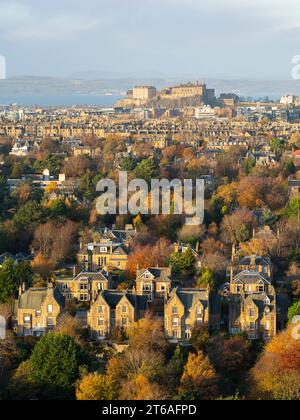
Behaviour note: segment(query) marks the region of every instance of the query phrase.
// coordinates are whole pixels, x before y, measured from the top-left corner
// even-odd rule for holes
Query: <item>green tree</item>
[[[7,302],[13,298],[17,297],[19,286],[24,282],[27,286],[30,284],[31,278],[30,266],[26,263],[24,263],[17,265],[13,260],[7,259],[0,268],[0,302],[3,303]]]
[[[136,167],[136,163],[134,159],[130,156],[128,156],[123,159],[120,165],[121,172],[122,171],[133,171]]]
[[[135,173],[136,177],[143,179],[149,184],[151,183],[151,179],[156,178],[158,174],[158,169],[156,164],[153,159],[144,159],[139,163],[135,169]]]
[[[289,308],[288,313],[288,319],[289,323],[291,323],[295,317],[300,315],[300,300],[298,300]]]
[[[75,383],[79,376],[79,366],[81,354],[79,346],[74,339],[67,335],[63,334],[50,333],[43,336],[41,340],[36,345],[29,360],[32,370],[31,377],[34,383],[38,385],[41,398],[48,399],[65,399],[74,397]]]
[[[44,212],[41,206],[38,202],[34,201],[29,201],[23,206],[19,209],[15,215],[13,220],[17,227],[20,231],[33,230],[37,225],[41,223],[44,217]]]
[[[197,287],[200,288],[206,288],[209,286],[213,289],[215,289],[216,285],[216,282],[212,270],[208,269],[209,268],[204,268],[202,271],[201,275],[197,282]]]
[[[300,197],[295,197],[290,200],[285,210],[284,215],[289,218],[295,217],[299,216],[300,212]]]

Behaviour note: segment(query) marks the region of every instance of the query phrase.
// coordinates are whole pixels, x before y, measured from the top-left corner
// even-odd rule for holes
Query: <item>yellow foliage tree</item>
[[[299,329],[296,325],[291,325],[288,329],[277,336],[267,345],[263,354],[251,372],[250,389],[250,397],[254,399],[277,400],[300,400],[300,341],[295,335]]]
[[[161,387],[161,386],[156,383],[151,383],[146,377],[142,375],[138,375],[135,379],[131,381],[124,384],[122,388],[121,395],[121,400],[142,400],[146,401],[153,400],[163,400],[167,398],[166,394]]]
[[[181,379],[181,383],[179,390],[180,395],[184,395],[190,398],[194,398],[202,400],[212,400],[218,397],[218,378],[214,368],[207,357],[200,351],[196,354],[190,353]]]
[[[118,398],[117,388],[115,384],[108,375],[103,375],[96,373],[92,373],[82,378],[78,384],[76,392],[76,399],[79,400],[91,401],[110,400],[114,400]]]

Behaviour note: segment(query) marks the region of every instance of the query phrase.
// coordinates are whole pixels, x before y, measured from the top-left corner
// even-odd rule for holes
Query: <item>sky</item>
[[[0,55],[6,56],[8,77],[23,75],[70,77],[90,71],[102,71],[104,75],[142,77],[204,77],[228,79],[291,79],[292,57],[300,54],[300,13],[299,0],[84,0],[53,0],[49,2],[38,0],[0,0]]]

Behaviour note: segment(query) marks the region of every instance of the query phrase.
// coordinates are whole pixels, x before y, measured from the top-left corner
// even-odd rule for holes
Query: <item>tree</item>
[[[207,288],[208,286],[212,289],[215,289],[216,287],[216,283],[213,272],[209,269],[208,268],[204,268],[202,271],[201,275],[197,282],[197,287],[200,288]]]
[[[135,169],[136,165],[136,163],[134,159],[130,156],[128,156],[123,159],[120,165],[120,170],[123,171],[128,171],[126,172],[133,171]]]
[[[195,272],[195,267],[196,259],[190,247],[188,247],[188,249],[183,253],[173,253],[170,258],[170,264],[174,273],[180,274],[184,276],[190,276],[194,274]]]
[[[300,339],[295,339],[294,332],[295,325],[290,327],[277,336],[267,345],[263,354],[255,366],[251,371],[250,380],[250,397],[253,399],[278,400],[300,400]]]
[[[158,173],[157,168],[157,166],[153,159],[144,159],[136,166],[135,171],[134,171],[137,178],[140,178],[144,180],[150,185],[152,179],[157,177]]]
[[[181,380],[181,384],[179,388],[179,393],[183,399],[189,399],[210,400],[215,399],[218,395],[218,378],[216,373],[208,358],[200,351],[198,353],[189,355]]]
[[[297,316],[300,316],[300,300],[298,300],[289,308],[288,313],[288,319],[289,323],[292,323],[293,319]]]
[[[18,290],[20,286],[23,282],[28,286],[31,281],[31,272],[30,267],[27,263],[17,264],[12,260],[8,259],[3,264],[0,268],[0,303],[5,303],[12,299],[16,298],[18,294]]]
[[[75,386],[75,382],[78,378],[79,374],[80,350],[74,339],[64,334],[49,333],[43,336],[36,345],[29,360],[32,369],[31,378],[39,387],[40,396],[45,399],[64,399],[73,397]]]
[[[290,200],[284,212],[284,214],[287,218],[291,218],[300,217],[300,197],[295,197]]]
[[[131,348],[144,349],[146,350],[163,352],[166,350],[167,344],[164,332],[164,327],[162,322],[154,318],[148,313],[146,316],[129,327],[127,332],[129,339],[129,344]]]
[[[199,325],[196,323],[193,327],[190,342],[193,346],[196,351],[201,351],[206,353],[207,351],[210,339],[210,336],[208,328],[204,325]]]
[[[109,375],[102,375],[98,373],[92,373],[83,377],[78,384],[76,391],[76,399],[79,400],[93,401],[108,400],[116,400],[118,397],[118,388],[115,382],[111,379]]]
[[[128,382],[124,383],[121,391],[121,400],[141,400],[145,401],[150,400],[163,400],[167,399],[166,393],[158,383],[150,382],[148,378],[142,375],[137,375],[133,380]]]
[[[236,211],[230,215],[225,216],[222,223],[222,234],[226,242],[232,244],[236,244],[240,243],[245,242],[250,239],[252,235],[253,229],[257,222],[254,214],[250,211],[245,208],[236,210]]]
[[[83,328],[82,325],[78,319],[68,314],[63,314],[58,318],[58,322],[56,328],[56,332],[59,334],[64,334],[68,336],[73,338],[77,344],[81,345],[81,337],[83,332]]]

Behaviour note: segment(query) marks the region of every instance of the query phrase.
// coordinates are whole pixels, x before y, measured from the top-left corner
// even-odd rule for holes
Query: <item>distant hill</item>
[[[0,95],[47,95],[51,96],[56,95],[76,95],[95,96],[109,93],[117,95],[124,93],[129,89],[136,85],[145,84],[153,85],[160,89],[161,88],[188,81],[184,78],[170,78],[166,79],[160,78],[119,78],[117,74],[112,74],[111,77],[96,78],[79,77],[70,79],[47,77],[24,76],[20,77],[9,78],[5,80],[0,80]],[[198,77],[199,81],[205,81],[210,88],[215,88],[218,95],[222,93],[234,92],[240,96],[265,97],[279,97],[285,94],[291,94],[300,96],[300,81],[290,80],[285,81],[241,80],[227,80],[204,78]],[[95,77],[97,76],[97,72],[94,73]],[[89,77],[93,75],[89,72]]]

